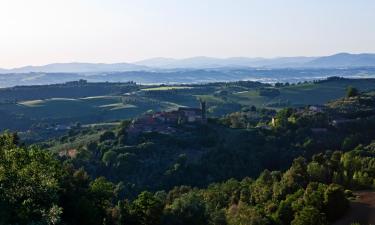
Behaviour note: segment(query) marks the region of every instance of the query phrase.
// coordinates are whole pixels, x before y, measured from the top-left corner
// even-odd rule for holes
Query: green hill
[[[0,120],[3,125],[0,129],[5,130],[31,131],[40,134],[40,138],[45,138],[54,135],[53,131],[56,125],[72,126],[78,123],[85,124],[112,122],[117,122],[121,120],[138,116],[150,111],[165,111],[175,109],[182,106],[197,107],[200,99],[207,102],[209,117],[218,117],[253,106],[260,108],[279,109],[286,107],[297,107],[307,105],[319,105],[344,96],[348,85],[363,91],[374,90],[375,79],[346,79],[334,77],[322,81],[294,84],[277,84],[273,86],[256,82],[246,81],[223,83],[219,83],[180,85],[159,85],[145,86],[132,83],[88,83],[84,81],[65,83],[67,84],[8,88],[0,90],[0,112],[3,116]],[[11,123],[7,122],[8,118],[21,122]],[[47,127],[54,128],[47,131]]]

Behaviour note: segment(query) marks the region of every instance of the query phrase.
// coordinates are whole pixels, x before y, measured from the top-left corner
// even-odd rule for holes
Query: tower
[[[201,113],[202,121],[205,122],[207,121],[206,108],[206,101],[200,100],[201,109]]]

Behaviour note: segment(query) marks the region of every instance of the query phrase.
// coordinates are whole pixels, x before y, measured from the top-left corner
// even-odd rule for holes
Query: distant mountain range
[[[232,67],[242,67],[265,68],[337,68],[346,67],[344,68],[353,67],[375,67],[375,54],[359,54],[339,53],[331,56],[315,57],[294,57],[264,58],[249,58],[243,57],[225,58],[197,57],[182,59],[160,58],[148,59],[143,61],[135,62],[134,64],[150,67],[167,69],[180,68],[192,68],[196,69],[209,68]]]
[[[5,70],[7,69],[0,69],[0,73],[28,73],[33,72],[54,73],[89,73],[112,72],[116,72],[135,71],[148,70],[149,68],[145,66],[127,63],[117,63],[113,64],[97,63],[53,63],[55,64],[50,64],[42,66],[28,66]]]
[[[341,53],[330,56],[316,57],[292,57],[266,58],[252,58],[240,57],[226,58],[196,57],[183,59],[163,58],[154,58],[132,63],[117,63],[113,64],[97,63],[58,63],[41,66],[29,66],[11,69],[0,69],[0,73],[28,73],[33,72],[56,73],[91,73],[114,72],[141,71],[148,71],[178,69],[206,69],[229,68],[342,68],[365,67],[375,67],[375,54],[358,54]]]
[[[162,68],[166,69],[183,68],[191,68],[195,69],[210,68],[233,67],[280,67],[278,68],[293,66],[293,67],[298,66],[316,59],[317,58],[311,57],[283,57],[270,59],[262,58],[248,58],[244,57],[222,58],[216,58],[208,57],[200,56],[202,57],[197,57],[182,59],[158,58],[150,59],[142,61],[136,62],[134,64],[141,65],[151,67]]]

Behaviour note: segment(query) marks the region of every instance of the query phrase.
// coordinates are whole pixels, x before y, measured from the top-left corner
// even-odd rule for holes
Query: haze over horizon
[[[2,30],[0,38],[0,68],[6,69],[31,65],[44,65],[52,63],[80,62],[97,63],[107,63],[134,62],[155,57],[182,58],[205,56],[222,58],[237,57],[262,57],[267,58],[301,56],[320,56],[331,55],[342,52],[357,53],[368,53],[375,52],[375,27],[372,23],[375,19],[375,2],[370,0],[361,0],[357,1],[343,0],[304,2],[296,0],[274,0],[270,1],[252,0],[239,0],[235,2],[224,0],[191,1],[173,0],[150,1],[110,0],[106,1],[92,0],[33,0],[2,0],[0,4],[0,26]]]
[[[250,61],[254,60],[254,62],[262,62],[265,60],[271,62],[274,60],[282,59],[286,59],[290,58],[292,60],[289,62],[293,62],[292,58],[296,58],[296,62],[301,60],[308,62],[320,58],[342,55],[346,55],[357,56],[367,54],[372,56],[370,57],[375,57],[375,53],[357,53],[339,52],[332,55],[308,56],[304,55],[294,56],[286,56],[264,57],[254,57],[238,56],[226,57],[204,56],[195,56],[183,58],[163,57],[158,57],[146,58],[135,61],[128,61],[108,62],[102,61],[104,62],[76,61],[54,62],[43,64],[35,64],[37,65],[28,64],[10,68],[0,67],[0,69],[10,71],[22,68],[33,67],[43,67],[51,65],[58,65],[81,64],[88,64],[92,65],[99,64],[107,65],[120,64],[126,64],[137,66],[137,65],[150,67],[150,69],[155,68],[164,68],[163,64],[168,65],[168,61],[172,65],[175,63],[188,61],[197,62],[202,61],[203,64],[205,60],[222,60],[224,65],[230,63],[230,59],[238,59],[241,63],[241,59],[244,59],[243,64]],[[180,68],[178,67],[172,67],[170,68]],[[303,60],[304,57],[307,60]],[[143,68],[140,67],[138,70]],[[228,60],[228,62],[224,61]],[[251,65],[248,66],[251,67]]]

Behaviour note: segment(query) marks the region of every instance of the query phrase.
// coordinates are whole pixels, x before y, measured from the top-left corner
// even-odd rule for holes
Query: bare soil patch
[[[360,191],[362,192],[357,192],[353,193],[357,196],[356,200],[352,201],[351,203],[351,207],[347,213],[341,220],[337,221],[334,225],[349,225],[352,223],[357,222],[361,224],[362,225],[375,225],[375,192],[373,191]]]

